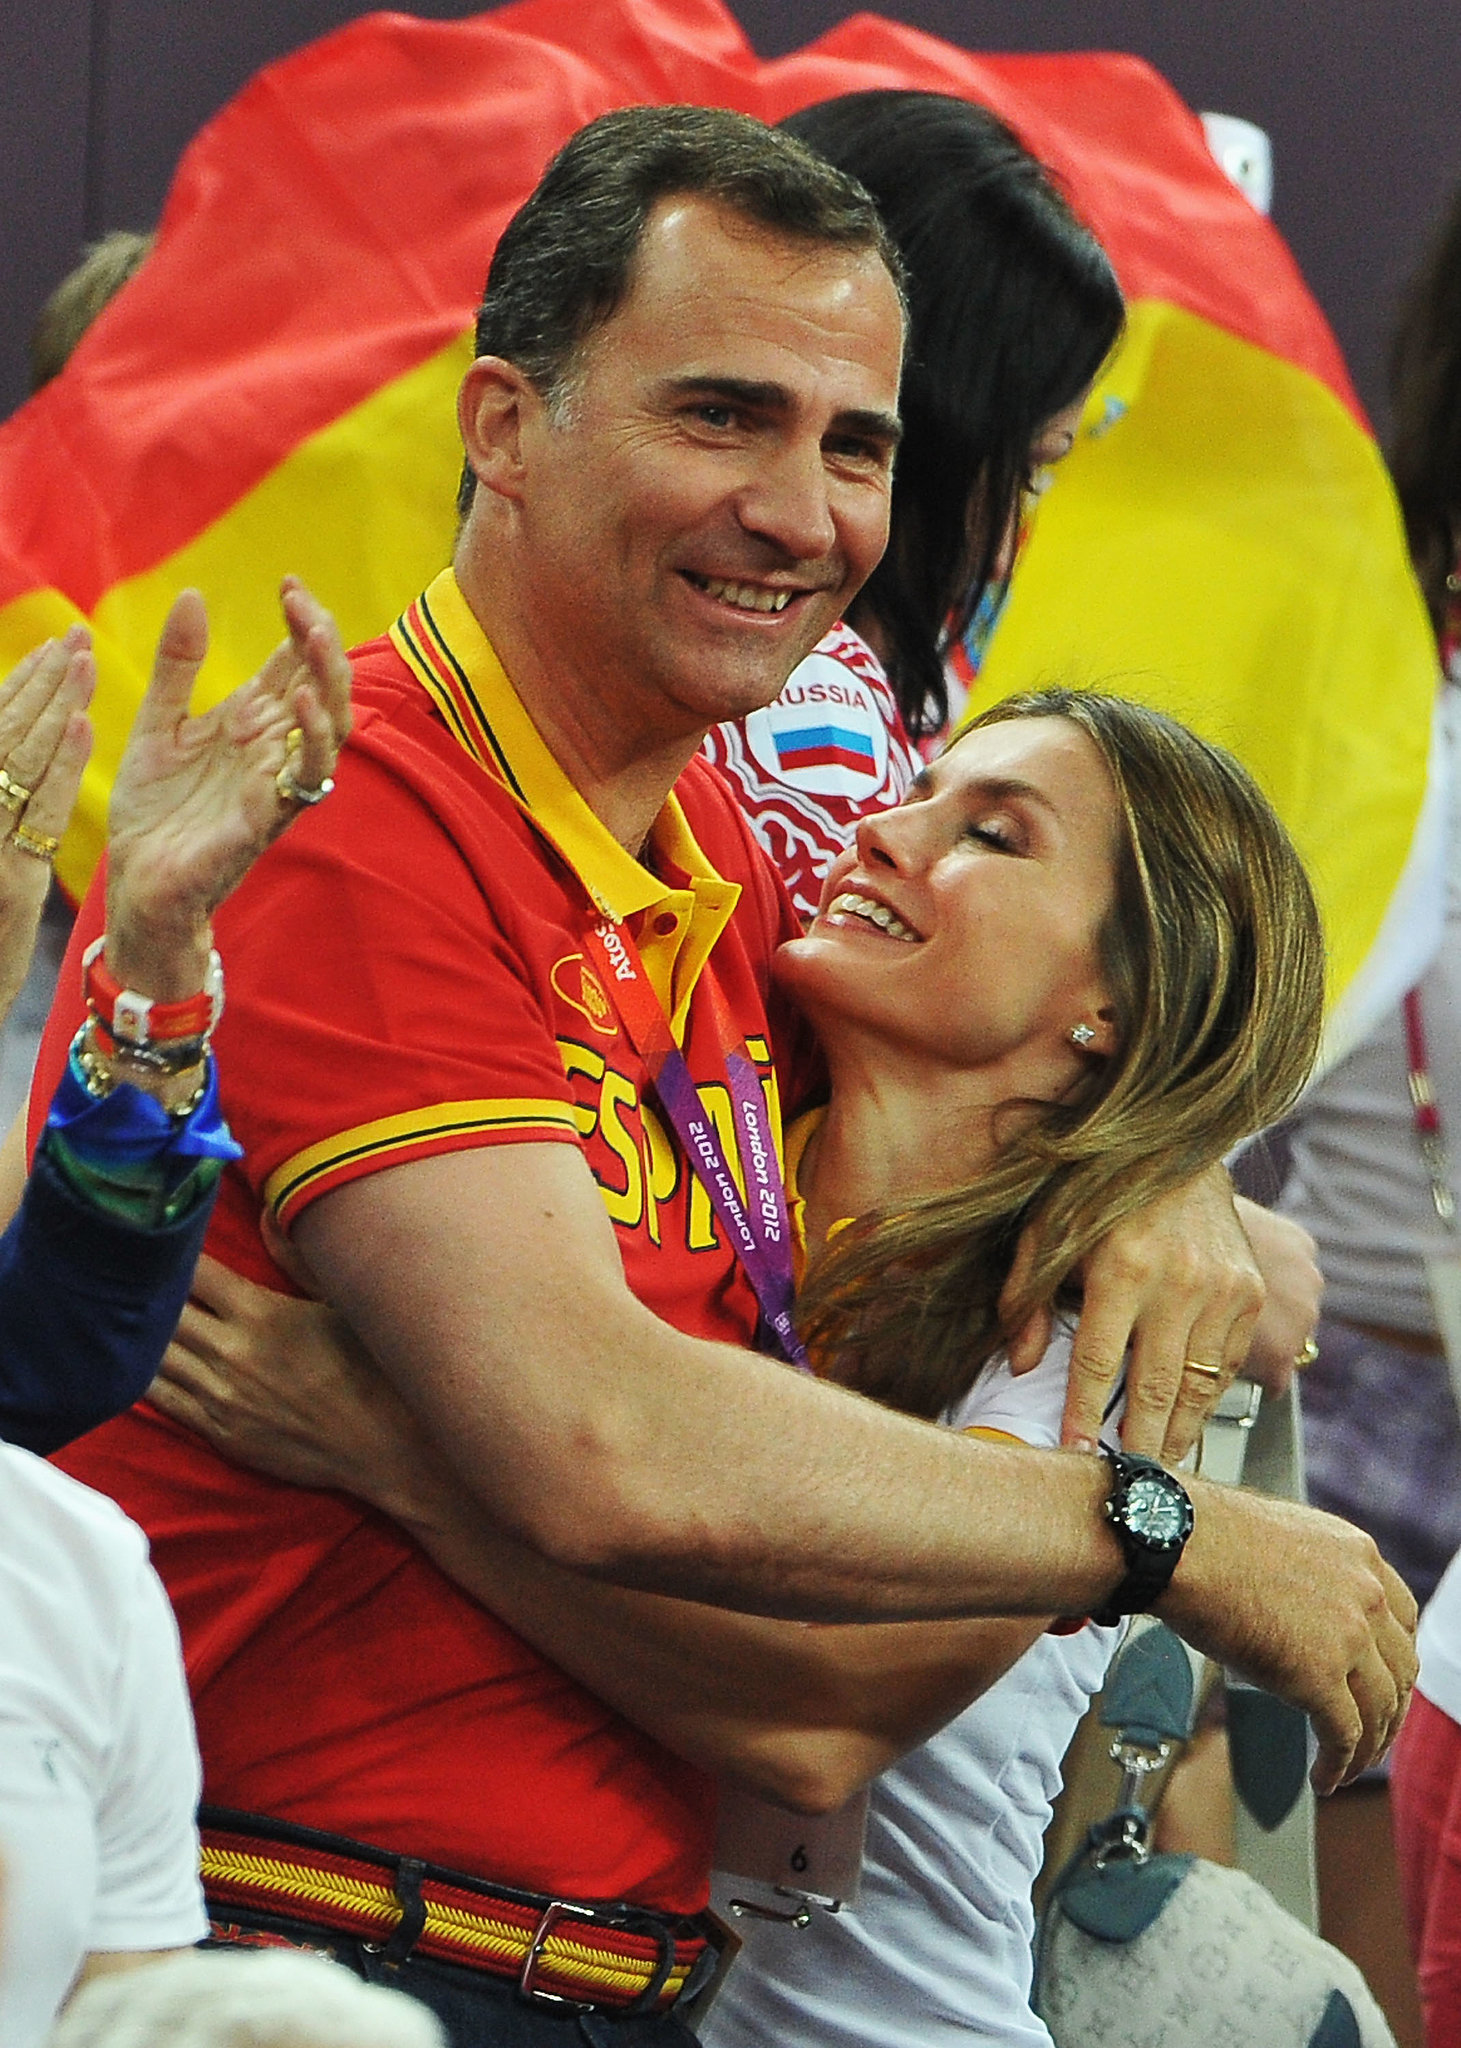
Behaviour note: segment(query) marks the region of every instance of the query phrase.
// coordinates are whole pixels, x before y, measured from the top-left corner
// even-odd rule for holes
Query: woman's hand
[[[1317,1247],[1311,1235],[1290,1219],[1238,1195],[1234,1204],[1261,1272],[1267,1294],[1243,1367],[1242,1376],[1259,1384],[1267,1396],[1285,1395],[1296,1372],[1303,1370],[1318,1353],[1312,1343],[1319,1317],[1324,1280],[1317,1262]]]
[[[85,711],[94,687],[95,671],[86,630],[78,626],[29,654],[0,686],[0,905],[0,1022],[6,1015],[28,973],[39,921],[51,883],[51,853],[69,821],[91,746],[91,727]]]
[[[1104,1412],[1125,1364],[1126,1406],[1120,1432],[1126,1449],[1175,1462],[1185,1455],[1248,1352],[1264,1299],[1264,1281],[1237,1215],[1228,1174],[1218,1166],[1133,1214],[1104,1240],[1082,1269],[1083,1307],[1073,1344],[1062,1443],[1092,1445],[1099,1437]],[[1009,1349],[1013,1371],[1028,1371],[1040,1360],[1050,1335],[1049,1315],[1032,1319]],[[1016,1296],[1027,1251],[1022,1246],[1007,1286]]]
[[[224,1456],[290,1484],[351,1492],[388,1512],[405,1497],[417,1433],[413,1418],[345,1323],[327,1306],[260,1287],[206,1255],[199,1262],[193,1292],[148,1398],[167,1416],[193,1430]]]
[[[208,644],[204,603],[194,590],[179,595],[164,625],[151,683],[137,715],[114,785],[109,814],[107,965],[119,982],[162,1002],[185,1000],[203,985],[208,961],[210,915],[302,807],[281,793],[280,778],[287,764],[294,788],[319,790],[330,775],[350,725],[350,670],[332,620],[297,580],[285,579],[281,596],[288,636],[257,675],[199,718],[188,716],[188,701]]]

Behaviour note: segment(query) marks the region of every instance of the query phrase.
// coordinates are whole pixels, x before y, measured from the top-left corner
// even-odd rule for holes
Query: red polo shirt
[[[283,1287],[258,1234],[265,1202],[284,1224],[343,1181],[441,1151],[527,1141],[580,1146],[602,1191],[634,1294],[672,1325],[699,1336],[748,1344],[756,1323],[755,1300],[669,1130],[645,1095],[643,1069],[583,951],[591,897],[632,924],[705,1102],[735,1150],[706,985],[712,976],[776,1096],[768,1052],[767,973],[774,946],[798,928],[785,896],[715,771],[694,761],[655,826],[652,873],[613,841],[550,756],[448,572],[384,638],[356,655],[356,724],[329,803],[298,821],[218,917],[229,1002],[216,1040],[227,1116],[248,1156],[225,1182],[209,1246],[236,1270]],[[230,1465],[143,1404],[66,1452],[66,1469],[111,1495],[146,1529],[182,1626],[210,1802],[329,1830],[534,1890],[692,1910],[704,1900],[714,1806],[712,1784],[617,1716],[455,1588],[395,1525],[350,1499],[283,1486]],[[45,1102],[79,1015],[77,953],[101,926],[99,888],[80,917],[34,1096]]]

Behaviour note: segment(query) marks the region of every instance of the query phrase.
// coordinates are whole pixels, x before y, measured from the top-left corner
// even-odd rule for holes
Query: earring
[[[1080,1047],[1089,1046],[1094,1040],[1096,1036],[1095,1030],[1089,1025],[1083,1022],[1073,1026],[1068,1035],[1072,1043]]]

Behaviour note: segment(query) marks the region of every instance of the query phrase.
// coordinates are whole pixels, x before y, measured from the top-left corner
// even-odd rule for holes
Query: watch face
[[[1179,1546],[1190,1532],[1193,1511],[1184,1491],[1158,1474],[1142,1472],[1134,1476],[1126,1487],[1120,1519],[1132,1534],[1146,1546],[1162,1549]]]

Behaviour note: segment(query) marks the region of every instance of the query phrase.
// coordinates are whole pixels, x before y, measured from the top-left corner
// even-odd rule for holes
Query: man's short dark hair
[[[710,199],[773,233],[812,244],[877,254],[902,291],[902,264],[871,199],[859,184],[792,137],[727,109],[638,106],[606,114],[577,132],[551,161],[539,185],[506,227],[494,254],[476,327],[476,354],[499,356],[515,363],[551,403],[562,398],[583,341],[614,314],[628,292],[633,263],[649,215],[661,200],[682,194]],[[469,463],[464,469],[458,504],[465,515],[476,489]]]

